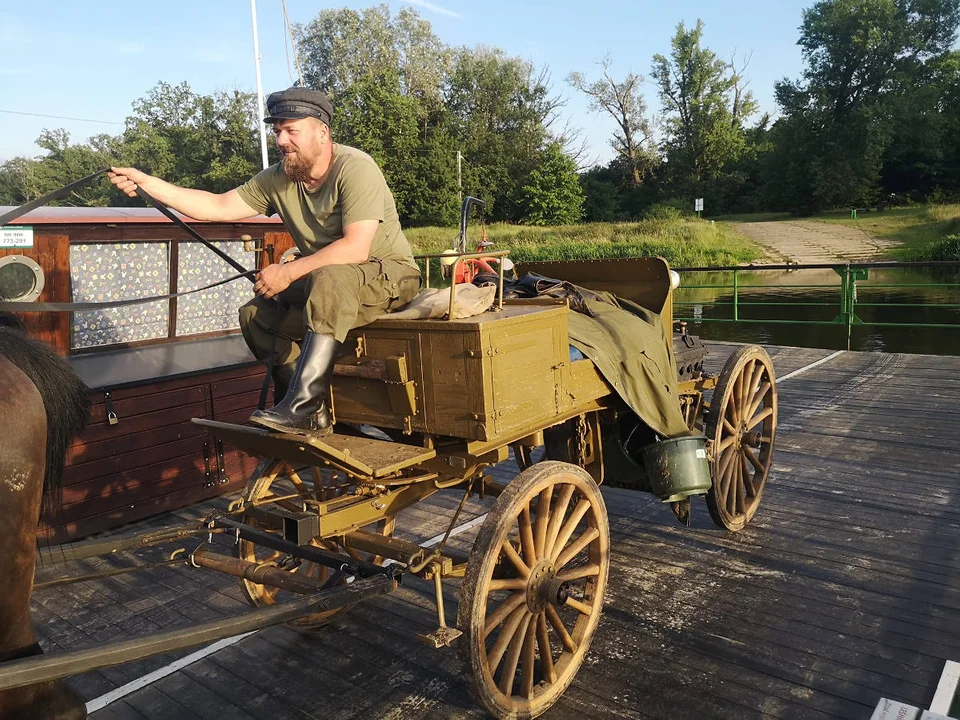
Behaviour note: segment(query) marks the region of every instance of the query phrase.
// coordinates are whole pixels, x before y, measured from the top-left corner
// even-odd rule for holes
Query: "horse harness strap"
[[[160,203],[142,188],[137,185],[136,194],[192,237],[200,242],[230,265],[242,275],[250,275],[251,282],[255,282],[250,272],[233,258],[210,242],[189,226],[171,210]],[[66,196],[76,188],[81,186],[103,174],[109,172],[110,168],[103,168],[91,174],[33,200],[27,202],[5,213],[0,216],[0,228],[30,211],[51,201]]]
[[[133,305],[168,300],[205,291],[231,282],[242,277],[252,277],[259,271],[249,270],[200,288],[170,294],[104,302],[43,302],[9,301],[0,300],[0,311],[19,312],[68,312],[88,310],[95,310]]]

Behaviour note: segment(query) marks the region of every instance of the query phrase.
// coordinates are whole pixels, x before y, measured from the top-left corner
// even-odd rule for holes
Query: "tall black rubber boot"
[[[329,398],[330,384],[336,356],[341,344],[331,336],[319,335],[308,330],[301,345],[301,351],[289,388],[281,402],[271,409],[255,411],[250,418],[251,423],[277,431],[324,436],[333,432]]]
[[[297,362],[295,361],[283,365],[275,366],[272,371],[272,378],[274,386],[274,406],[279,405],[287,393],[296,371]]]

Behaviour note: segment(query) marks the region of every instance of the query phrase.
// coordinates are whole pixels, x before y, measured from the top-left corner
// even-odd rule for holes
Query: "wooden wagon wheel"
[[[349,491],[350,483],[342,479],[336,484],[326,481],[318,468],[313,468],[309,478],[304,478],[286,461],[268,458],[261,461],[245,488],[243,497],[246,503],[267,503],[272,498],[281,498],[300,493],[315,500],[329,500]],[[303,577],[309,577],[321,583],[326,582],[334,570],[326,566],[307,561],[300,561],[281,552],[259,546],[255,542],[242,539],[235,545],[237,558],[251,562],[271,564]],[[242,591],[251,604],[258,607],[270,606],[293,595],[277,587],[267,586],[242,578],[240,582]],[[357,560],[379,564],[383,558],[349,548],[345,548],[333,540],[314,538],[309,545],[326,550],[345,553]],[[287,625],[301,629],[313,629],[321,626],[349,607],[344,607],[305,616],[288,622]],[[389,536],[393,534],[396,518],[389,517],[365,529]],[[278,507],[297,512],[304,508],[298,499],[288,499],[275,502]],[[243,522],[254,527],[258,526],[257,519],[249,513],[244,513]]]
[[[757,511],[772,463],[777,420],[777,397],[775,376],[772,361],[764,349],[754,344],[740,348],[728,359],[719,377],[710,405],[704,434],[712,441],[713,455],[711,468],[712,486],[706,498],[710,514],[717,524],[731,531],[740,531]]]
[[[460,594],[458,625],[465,635],[458,644],[470,692],[490,713],[501,718],[536,717],[548,709],[570,685],[582,663],[600,619],[609,567],[609,527],[604,501],[593,478],[580,467],[557,461],[543,461],[520,473],[499,497],[486,518],[471,553]]]

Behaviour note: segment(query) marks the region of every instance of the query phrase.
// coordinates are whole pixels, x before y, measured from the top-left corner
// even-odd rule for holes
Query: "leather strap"
[[[256,282],[254,276],[256,271],[249,271],[227,254],[215,246],[190,227],[174,213],[138,186],[136,191],[139,196],[190,235],[202,243],[242,275],[247,276],[252,283]],[[75,181],[63,187],[23,204],[0,216],[0,226],[6,225],[30,211],[47,203],[65,196],[78,187],[83,185],[102,174],[109,172],[109,168],[103,168],[85,177]],[[170,295],[163,298],[151,298],[148,300],[171,298],[177,295]],[[104,308],[116,305],[104,304]]]
[[[66,303],[6,301],[0,300],[0,311],[15,312],[69,312],[127,306],[171,299],[205,291],[229,283],[242,277],[250,277],[258,272],[255,270],[249,270],[200,288],[171,294],[95,303],[89,302]]]

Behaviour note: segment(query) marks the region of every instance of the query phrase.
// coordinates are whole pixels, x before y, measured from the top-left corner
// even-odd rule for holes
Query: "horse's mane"
[[[87,388],[66,361],[45,344],[27,336],[23,323],[17,317],[5,312],[0,312],[0,353],[20,369],[36,386],[42,398],[47,418],[46,463],[44,481],[45,498],[49,508],[58,504],[62,482],[66,453],[72,440],[84,427],[88,417],[90,405]]]

